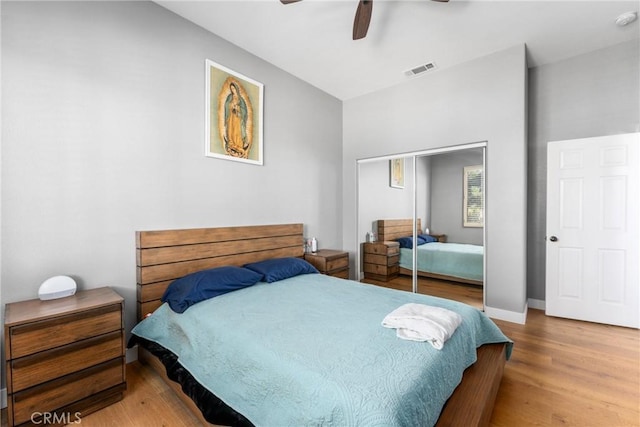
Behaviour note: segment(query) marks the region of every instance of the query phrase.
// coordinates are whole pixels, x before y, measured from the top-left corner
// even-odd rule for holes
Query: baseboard
[[[535,299],[530,298],[529,300],[528,298],[528,304],[529,308],[543,310],[547,309],[546,308],[546,302],[545,300],[541,300]]]
[[[523,313],[516,312],[495,308],[490,307],[485,305],[484,310],[485,314],[491,318],[508,321],[514,323],[525,324],[526,320],[528,305],[525,305]]]

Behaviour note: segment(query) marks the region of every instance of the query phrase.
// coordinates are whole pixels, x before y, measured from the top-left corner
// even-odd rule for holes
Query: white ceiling
[[[197,24],[240,47],[340,99],[345,100],[400,83],[410,78],[428,78],[428,74],[516,45],[527,44],[529,67],[542,65],[640,37],[640,26],[638,21],[623,27],[615,26],[615,18],[623,12],[640,11],[640,0],[628,1],[601,0],[579,1],[540,0],[536,1],[510,0],[501,1],[483,0],[451,0],[447,3],[425,0],[397,1],[375,0],[368,35],[363,40],[352,41],[352,26],[358,0],[306,0],[285,6],[278,0],[199,1],[155,1],[160,5]],[[404,71],[427,62],[435,62],[438,68],[417,77],[406,77]],[[611,64],[594,64],[594,66],[607,66]]]

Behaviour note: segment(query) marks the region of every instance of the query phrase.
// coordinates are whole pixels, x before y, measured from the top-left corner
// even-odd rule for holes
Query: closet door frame
[[[482,148],[484,175],[483,183],[485,226],[483,228],[483,244],[484,248],[483,265],[483,306],[486,299],[486,292],[487,286],[486,279],[487,275],[486,270],[487,263],[486,256],[487,235],[486,226],[487,200],[487,187],[486,189],[487,176],[486,153],[488,145],[487,141],[481,141],[472,143],[428,149],[413,152],[392,154],[380,156],[358,159],[356,161],[356,219],[357,223],[355,232],[358,249],[356,252],[356,280],[359,281],[362,279],[361,273],[362,258],[361,247],[362,226],[360,223],[360,166],[367,163],[389,160],[401,157],[407,159],[411,159],[413,167],[413,193],[412,202],[414,241],[415,241],[417,214],[417,176],[416,169],[418,157],[429,156],[476,148]],[[412,291],[417,294],[417,257],[414,250],[413,261]]]

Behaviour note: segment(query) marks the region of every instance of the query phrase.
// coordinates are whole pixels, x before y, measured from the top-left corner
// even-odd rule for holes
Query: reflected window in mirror
[[[464,227],[483,227],[484,217],[484,194],[483,187],[484,173],[482,165],[464,167],[464,186],[463,190],[464,194],[463,213]]]

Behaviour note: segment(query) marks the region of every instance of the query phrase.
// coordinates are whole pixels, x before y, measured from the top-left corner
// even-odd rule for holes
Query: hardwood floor
[[[529,309],[526,326],[497,320],[496,324],[515,342],[513,354],[507,363],[491,421],[491,426],[510,427],[536,426],[617,427],[640,426],[640,331],[631,329],[544,316],[544,311]],[[198,422],[169,389],[148,367],[136,362],[127,365],[128,389],[124,400],[82,419],[82,427],[141,426],[197,426]],[[462,301],[477,306],[482,304],[482,289],[474,286],[458,285],[432,280],[421,280],[419,291]],[[410,289],[410,281],[400,278],[389,285],[400,289]]]
[[[497,320],[495,322],[515,343],[512,358],[507,363],[491,422],[491,426],[606,426],[611,427],[640,426],[640,342],[638,330],[551,317],[547,317],[543,311],[530,309],[525,326]]]
[[[483,288],[480,286],[457,283],[440,280],[423,278],[419,278],[417,291],[420,293],[449,299],[462,302],[480,309],[483,309]],[[368,279],[361,280],[363,282],[388,287],[399,290],[412,291],[412,281],[410,276],[400,276],[388,282],[384,282]]]

